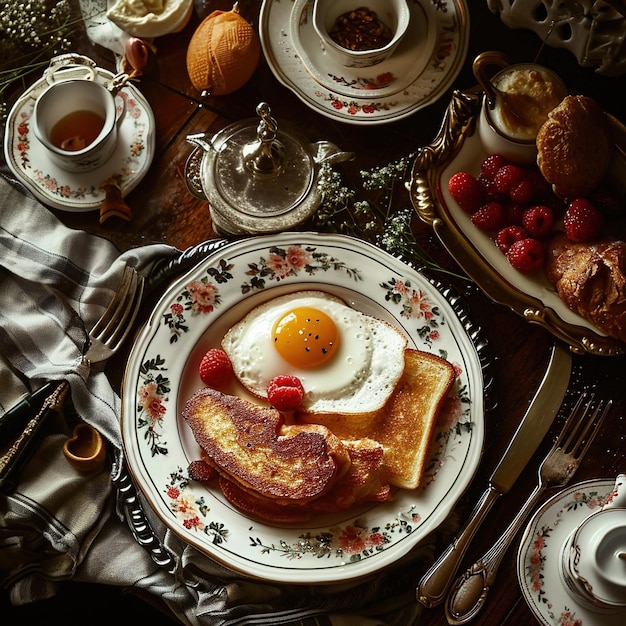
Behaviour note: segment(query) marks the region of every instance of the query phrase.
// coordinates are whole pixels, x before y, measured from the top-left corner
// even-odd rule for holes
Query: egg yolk
[[[275,323],[272,333],[272,339],[276,349],[283,359],[293,366],[301,368],[312,368],[321,366],[333,358],[339,345],[339,335],[337,327],[332,318],[322,311],[308,307],[301,307],[290,310]]]

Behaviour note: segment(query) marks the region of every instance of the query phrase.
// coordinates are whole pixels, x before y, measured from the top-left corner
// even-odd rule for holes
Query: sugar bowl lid
[[[260,234],[292,229],[310,217],[320,204],[320,196],[316,182],[319,165],[330,158],[336,161],[352,158],[352,154],[342,152],[331,142],[308,143],[296,127],[283,121],[279,124],[271,115],[270,107],[264,102],[257,106],[256,111],[259,117],[241,121],[228,126],[209,138],[204,134],[189,135],[186,140],[198,147],[187,160],[186,175],[188,187],[196,196],[207,199],[214,226],[218,232],[230,234]]]

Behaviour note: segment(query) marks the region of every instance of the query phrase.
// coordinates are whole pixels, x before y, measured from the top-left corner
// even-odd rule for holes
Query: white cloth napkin
[[[144,502],[144,509],[158,539],[175,564],[171,572],[155,563],[146,549],[136,541],[125,520],[120,519],[117,493],[111,479],[120,457],[119,398],[101,367],[90,372],[81,359],[88,331],[109,303],[126,263],[147,275],[157,262],[179,257],[180,251],[165,245],[148,245],[121,254],[109,240],[64,227],[51,212],[0,178],[0,417],[26,393],[51,380],[69,380],[72,402],[78,417],[96,427],[107,440],[114,462],[95,474],[83,474],[69,465],[61,451],[68,434],[67,423],[50,424],[50,431],[23,472],[17,489],[9,495],[0,495],[0,584],[9,590],[13,604],[23,604],[55,595],[60,581],[71,580],[132,587],[154,595],[164,602],[183,624],[191,626],[219,626],[253,624],[315,626],[353,624],[368,626],[415,624],[420,611],[413,591],[421,568],[414,567],[418,557],[432,559],[433,546],[426,546],[407,566],[356,586],[293,587],[265,584],[247,579],[217,564],[170,533]]]

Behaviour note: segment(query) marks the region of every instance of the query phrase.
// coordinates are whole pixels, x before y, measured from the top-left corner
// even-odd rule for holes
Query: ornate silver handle
[[[501,494],[490,485],[484,493],[469,517],[462,530],[439,558],[423,576],[416,591],[417,599],[420,603],[429,608],[435,607],[443,602],[453,582],[453,578],[466,551],[479,526],[495,501]]]
[[[457,625],[465,624],[476,616],[484,605],[490,589],[493,584],[500,564],[505,554],[530,511],[534,507],[546,486],[537,486],[511,523],[491,549],[487,551],[483,557],[475,562],[462,576],[458,578],[449,595],[445,609],[447,619],[450,624]]]

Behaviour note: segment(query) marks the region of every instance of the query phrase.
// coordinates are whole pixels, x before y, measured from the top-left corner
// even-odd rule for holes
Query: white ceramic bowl
[[[315,0],[313,11],[313,25],[325,52],[343,66],[357,68],[373,66],[382,62],[394,52],[407,31],[410,18],[410,11],[406,0],[350,0]],[[393,35],[391,40],[384,47],[353,51],[338,44],[331,38],[330,33],[339,16],[363,6],[376,13],[378,19],[392,30]]]

